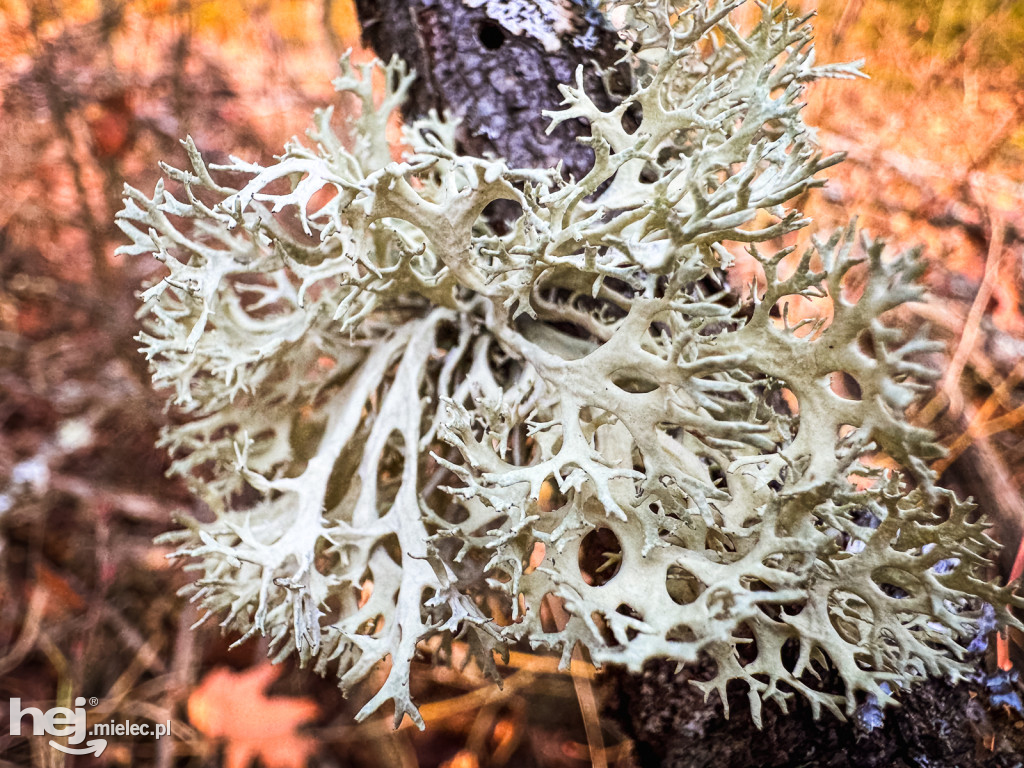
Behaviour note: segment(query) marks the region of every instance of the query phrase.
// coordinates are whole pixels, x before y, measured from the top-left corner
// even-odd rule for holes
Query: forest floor
[[[391,729],[389,716],[354,724],[363,695],[344,700],[335,685],[287,663],[271,668],[259,639],[232,649],[213,622],[191,629],[199,616],[178,591],[190,577],[153,538],[175,527],[173,515],[197,510],[184,486],[163,476],[169,462],[157,445],[160,427],[175,417],[149,383],[146,364],[137,351],[136,292],[160,265],[112,255],[124,239],[114,223],[124,181],[149,193],[160,174],[158,160],[184,165],[179,139],[191,134],[206,157],[269,158],[291,135],[301,135],[314,108],[331,102],[335,60],[349,46],[364,58],[349,2],[134,0],[103,2],[0,2],[0,361],[0,719],[10,698],[45,709],[90,696],[89,721],[171,723],[171,737],[117,736],[101,757],[73,757],[50,748],[45,737],[15,736],[0,727],[0,765],[37,766],[373,766],[472,768],[632,765],[630,744],[600,710],[605,690],[592,669],[581,663],[565,675],[549,657],[513,653],[502,690],[485,684],[477,673],[424,667],[414,682],[427,730]],[[1024,526],[1024,64],[1024,10],[1014,2],[823,0],[818,21],[820,60],[866,58],[870,81],[819,84],[809,94],[807,116],[827,151],[847,151],[849,160],[831,171],[829,185],[799,201],[820,232],[859,214],[862,226],[902,248],[924,244],[931,298],[900,321],[927,324],[947,345],[946,368],[933,396],[914,417],[939,432],[950,453],[935,468],[977,498],[993,521],[993,536],[1003,544],[1002,575],[1014,569]],[[1013,640],[1001,651],[1019,659]]]

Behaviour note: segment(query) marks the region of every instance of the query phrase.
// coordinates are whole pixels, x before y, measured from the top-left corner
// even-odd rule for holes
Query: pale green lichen
[[[391,671],[360,716],[393,699],[396,717],[421,722],[408,692],[411,664],[424,640],[461,637],[483,668],[493,670],[493,654],[519,641],[568,656],[581,645],[593,660],[639,670],[647,659],[713,660],[714,677],[700,685],[724,697],[728,681],[745,682],[755,720],[765,699],[784,706],[795,693],[841,716],[867,693],[886,703],[894,690],[930,674],[959,675],[985,603],[1007,622],[1011,591],[983,580],[992,543],[967,505],[936,485],[925,461],[939,452],[930,433],[908,424],[903,413],[934,373],[919,361],[933,345],[888,327],[879,318],[920,295],[914,254],[884,259],[880,243],[857,245],[852,230],[814,244],[787,278],[780,268],[789,250],[766,257],[755,248],[809,223],[784,203],[823,182],[816,175],[840,158],[821,156],[800,116],[803,85],[819,78],[858,75],[857,66],[815,67],[808,20],[763,5],[761,22],[742,35],[728,16],[740,3],[676,7],[666,0],[624,2],[636,84],[633,94],[610,112],[602,112],[578,84],[564,87],[565,107],[550,119],[585,118],[597,160],[583,180],[456,154],[452,124],[437,117],[405,126],[405,161],[393,163],[384,128],[414,80],[398,60],[384,66],[387,94],[374,99],[369,65],[356,71],[346,60],[336,86],[359,104],[345,142],[330,128],[331,110],[317,113],[310,149],[295,141],[267,168],[241,161],[209,167],[189,140],[190,171],[165,168],[178,193],[159,184],[151,199],[131,188],[118,222],[133,241],[121,253],[155,255],[170,272],[143,293],[144,347],[158,385],[169,387],[188,422],[167,428],[163,442],[214,516],[172,536],[197,572],[194,597],[229,629],[268,635],[275,651],[336,671],[345,690],[388,657]],[[742,244],[762,265],[766,280],[746,298],[712,286]],[[831,317],[792,326],[772,313],[794,296],[832,298]],[[610,529],[617,541],[598,576],[580,546],[594,529]],[[483,209],[498,199],[516,200],[523,213],[501,237],[489,227]],[[859,398],[841,398],[828,383],[837,371],[856,382]],[[856,301],[844,295],[844,276],[859,263],[865,283]],[[885,472],[867,460],[881,451],[903,469]],[[537,500],[550,482],[560,490],[558,509]],[[622,127],[627,109],[643,116],[633,134]],[[546,597],[560,605],[561,621],[541,610]]]

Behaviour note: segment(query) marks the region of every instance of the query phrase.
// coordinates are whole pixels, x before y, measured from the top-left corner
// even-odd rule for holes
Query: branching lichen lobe
[[[393,163],[383,130],[413,78],[397,59],[384,66],[388,91],[374,97],[370,68],[344,62],[336,85],[361,105],[344,141],[330,127],[330,109],[317,114],[309,148],[295,142],[269,167],[242,162],[208,167],[189,141],[190,170],[166,169],[181,193],[159,185],[152,199],[133,189],[118,220],[133,242],[122,253],[157,255],[170,273],[144,293],[142,343],[160,383],[192,420],[168,430],[163,441],[217,518],[172,535],[198,572],[195,598],[233,630],[270,635],[274,652],[336,670],[345,689],[390,657],[389,676],[360,716],[392,699],[396,718],[420,719],[409,694],[410,665],[422,641],[462,637],[485,670],[510,642],[556,650],[565,662],[580,644],[594,661],[639,670],[649,658],[712,659],[715,674],[700,687],[724,697],[728,681],[744,682],[755,721],[765,699],[784,707],[795,694],[842,717],[869,694],[885,704],[899,687],[929,675],[963,673],[962,659],[987,603],[1007,622],[1006,605],[1023,601],[983,578],[991,543],[968,505],[936,485],[926,462],[939,451],[931,434],[908,423],[904,412],[934,374],[919,361],[933,346],[884,324],[885,313],[920,296],[916,254],[891,257],[849,228],[792,257],[760,250],[809,223],[785,203],[824,182],[818,174],[840,158],[821,156],[799,114],[804,85],[818,78],[856,76],[857,66],[815,67],[807,21],[777,8],[742,30],[729,15],[742,3],[695,5],[681,12],[658,0],[622,4],[635,90],[615,106],[594,99],[582,75],[562,88],[565,108],[549,115],[552,126],[587,125],[594,162],[576,178],[458,154],[456,123],[435,117],[405,126],[406,159]],[[765,275],[746,297],[707,287],[745,250]],[[580,547],[595,529],[614,539],[612,575],[598,577]],[[498,235],[482,213],[494,200],[515,200],[523,214]],[[788,305],[828,298],[830,311],[790,324]],[[564,606],[566,622],[552,625],[540,608],[549,595]],[[855,268],[865,275],[859,299],[844,296],[844,277]],[[241,189],[216,181],[225,169],[248,176]],[[821,683],[827,669],[843,683],[841,693]],[[633,132],[622,126],[627,110],[641,121]],[[830,384],[836,377],[852,383],[843,397]],[[562,505],[539,501],[553,487]]]

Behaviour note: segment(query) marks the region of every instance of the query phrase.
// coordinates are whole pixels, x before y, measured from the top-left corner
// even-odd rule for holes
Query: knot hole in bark
[[[505,40],[505,33],[501,27],[496,22],[488,21],[480,24],[478,30],[478,39],[485,48],[492,51],[497,50],[502,46]]]

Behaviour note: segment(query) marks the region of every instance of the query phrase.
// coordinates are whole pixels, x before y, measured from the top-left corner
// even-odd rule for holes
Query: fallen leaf
[[[85,610],[85,601],[71,585],[65,577],[43,564],[38,564],[36,571],[37,587],[43,589],[46,595],[45,615],[52,620],[63,620],[72,615],[80,613]]]
[[[479,768],[479,762],[475,754],[467,750],[460,750],[457,754],[443,764],[441,768]]]
[[[317,749],[316,741],[298,730],[316,718],[320,712],[314,700],[300,697],[266,696],[266,689],[280,674],[281,669],[267,662],[249,670],[237,673],[225,668],[218,668],[208,673],[187,700],[189,721],[208,738],[223,741],[225,745],[225,768],[249,768],[258,758],[265,768],[302,768]]]
[[[90,133],[94,155],[102,160],[121,157],[130,150],[135,140],[135,131],[134,114],[129,95],[124,92],[118,92],[101,100],[86,110],[86,120]]]

